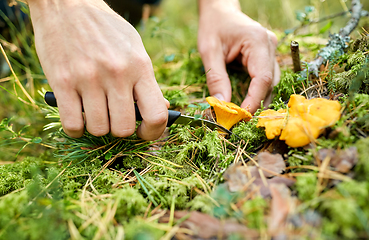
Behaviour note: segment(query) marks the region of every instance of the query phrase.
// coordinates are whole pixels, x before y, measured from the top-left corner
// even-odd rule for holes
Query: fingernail
[[[224,96],[222,94],[218,93],[212,96],[215,97],[219,100],[225,101],[224,100]]]

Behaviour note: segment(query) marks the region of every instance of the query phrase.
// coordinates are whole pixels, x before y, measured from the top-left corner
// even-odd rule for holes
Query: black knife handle
[[[172,110],[168,110],[168,118],[167,127],[171,126],[175,121],[176,120],[181,116],[181,112]],[[51,106],[56,107],[57,107],[57,101],[55,97],[53,92],[46,92],[44,98],[46,103]],[[138,107],[136,103],[134,104],[135,108],[135,111],[136,121],[142,121],[142,117]],[[83,108],[82,111],[84,111]]]

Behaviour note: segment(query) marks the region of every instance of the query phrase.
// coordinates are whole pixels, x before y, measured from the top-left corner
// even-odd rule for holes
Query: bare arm
[[[167,118],[167,103],[163,97],[155,79],[151,61],[144,48],[141,38],[135,29],[101,0],[28,0],[35,34],[36,48],[42,67],[58,101],[61,120],[65,132],[72,137],[79,137],[83,135],[85,121],[87,130],[93,135],[101,136],[111,132],[114,136],[125,137],[134,133],[135,129],[134,100],[136,101],[144,120],[137,131],[138,136],[147,140],[157,139],[165,129]],[[82,105],[86,113],[82,116]]]

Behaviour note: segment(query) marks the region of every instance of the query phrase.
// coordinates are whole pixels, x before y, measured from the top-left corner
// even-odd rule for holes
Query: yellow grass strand
[[[178,164],[172,162],[157,156],[142,152],[140,154],[147,156],[149,156],[153,157],[157,159],[165,162],[176,167],[183,168],[183,167],[182,165],[178,165]]]
[[[139,154],[136,153],[135,155],[139,156],[139,157],[148,162],[154,165],[156,165],[170,170],[174,172],[176,172],[176,170],[170,167],[162,165],[162,164],[151,161],[144,157]]]
[[[0,44],[1,51],[15,79],[16,84],[20,87],[22,91],[25,95],[27,98],[35,108],[39,108],[38,107],[33,99],[28,93],[19,80],[13,69],[11,64],[7,56],[1,43]],[[17,94],[16,91],[15,94]]]

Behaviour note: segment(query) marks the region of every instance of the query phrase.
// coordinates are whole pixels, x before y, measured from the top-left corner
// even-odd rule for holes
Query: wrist
[[[26,0],[28,3],[31,15],[31,18],[33,21],[49,17],[51,15],[55,16],[55,14],[62,13],[62,14],[67,13],[76,8],[81,7],[87,9],[86,7],[90,7],[108,12],[115,14],[115,12],[106,4],[104,0]]]
[[[215,9],[221,10],[224,11],[241,11],[241,7],[239,1],[240,0],[198,0],[199,10],[200,15],[204,12],[211,11]]]

